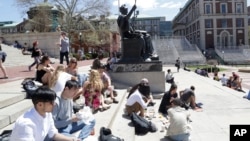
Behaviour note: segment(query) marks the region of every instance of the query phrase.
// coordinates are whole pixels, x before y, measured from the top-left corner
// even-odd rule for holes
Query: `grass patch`
[[[214,65],[191,65],[186,67],[192,71],[194,71],[198,68],[207,70],[209,72],[215,72],[213,71],[217,70],[221,72],[227,70],[227,69],[220,67],[216,66],[216,67],[215,69]]]

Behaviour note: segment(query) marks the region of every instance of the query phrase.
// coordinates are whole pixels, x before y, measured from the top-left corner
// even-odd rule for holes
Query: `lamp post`
[[[223,65],[224,63],[224,51],[222,51],[222,55],[223,59],[222,57],[223,61]]]
[[[82,48],[82,33],[80,31],[79,35],[80,47],[81,50]]]

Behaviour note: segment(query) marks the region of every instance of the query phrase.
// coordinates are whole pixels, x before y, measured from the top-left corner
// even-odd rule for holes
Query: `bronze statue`
[[[126,5],[122,5],[119,9],[121,14],[119,16],[117,20],[117,21],[119,28],[120,34],[122,39],[140,38],[141,38],[144,40],[144,44],[141,53],[141,57],[145,60],[152,57],[154,49],[153,48],[153,47],[150,35],[145,31],[138,31],[134,30],[130,24],[130,18],[132,14],[136,9],[137,8],[135,4],[130,11],[129,12],[128,14],[128,8],[127,10]]]

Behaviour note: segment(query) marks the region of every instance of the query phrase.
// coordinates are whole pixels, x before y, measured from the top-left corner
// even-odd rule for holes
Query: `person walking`
[[[178,57],[178,59],[176,61],[175,65],[177,68],[177,72],[179,72],[180,66],[180,57]]]
[[[34,62],[29,66],[28,65],[28,70],[31,71],[31,69],[34,65],[38,65],[36,67],[38,66],[40,62],[40,58],[41,54],[42,54],[40,49],[38,47],[38,41],[35,41],[33,44],[31,57],[34,58]]]
[[[2,52],[2,48],[0,44],[0,68],[2,71],[4,75],[5,76],[1,78],[6,79],[8,78],[8,75],[7,75],[5,67],[3,66],[3,62],[4,62],[7,55],[3,50]]]
[[[60,46],[60,64],[63,64],[63,60],[65,56],[65,58],[68,66],[69,62],[69,38],[67,37],[65,32],[62,32],[61,34],[59,46]]]

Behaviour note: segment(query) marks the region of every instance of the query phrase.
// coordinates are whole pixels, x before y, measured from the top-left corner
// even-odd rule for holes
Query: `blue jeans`
[[[88,74],[82,73],[78,73],[77,76],[78,78],[78,82],[81,87],[82,87],[84,83],[88,78]]]
[[[168,137],[174,141],[189,141],[190,133],[184,133],[186,134],[181,134],[169,136]]]
[[[94,120],[89,123],[91,124],[85,124],[84,122],[80,121],[74,122],[70,124],[66,127],[60,128],[59,127],[58,132],[64,134],[64,135],[72,137],[72,135],[71,134],[80,130],[81,130],[80,135],[79,133],[78,139],[81,139],[82,140],[88,137],[93,129],[95,125],[95,120]]]

